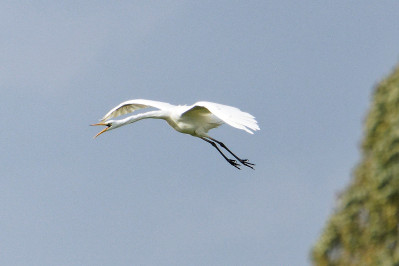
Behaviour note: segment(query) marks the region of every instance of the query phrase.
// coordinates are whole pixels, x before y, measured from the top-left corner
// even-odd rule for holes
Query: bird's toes
[[[240,170],[242,169],[239,168],[240,164],[238,164],[236,160],[230,159],[227,161],[233,166]]]
[[[241,162],[241,163],[246,166],[250,168],[255,169],[252,167],[256,165],[254,164],[249,162],[248,159],[244,159],[239,161]]]
[[[254,170],[255,170],[253,166],[252,167],[253,163],[252,165],[244,164],[246,166]]]
[[[244,164],[253,165],[254,165],[256,164],[250,163],[248,159],[241,159],[240,162]]]

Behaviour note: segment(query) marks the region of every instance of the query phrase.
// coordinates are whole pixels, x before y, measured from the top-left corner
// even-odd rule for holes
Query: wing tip
[[[261,129],[257,126],[255,127],[245,127],[244,130],[249,133],[252,134],[254,134],[254,132],[259,130]]]

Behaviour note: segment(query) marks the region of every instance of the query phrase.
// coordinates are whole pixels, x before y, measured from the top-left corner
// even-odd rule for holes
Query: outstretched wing
[[[159,109],[168,109],[175,106],[168,103],[156,101],[141,99],[133,99],[135,100],[130,100],[123,102],[109,111],[101,120],[103,122],[107,120],[115,117],[133,112],[136,110],[144,108],[153,107]]]
[[[255,131],[260,129],[254,117],[250,114],[242,111],[237,108],[230,106],[220,104],[216,103],[202,101],[196,103],[188,110],[181,115],[189,115],[193,112],[209,112],[211,113],[227,124],[233,127],[244,130],[252,135],[253,133],[251,130]]]

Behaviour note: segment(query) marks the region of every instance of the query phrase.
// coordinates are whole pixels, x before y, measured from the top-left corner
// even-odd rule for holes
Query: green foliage
[[[365,138],[362,144],[362,160],[355,171],[352,182],[348,188],[340,195],[335,212],[330,218],[321,236],[312,251],[312,260],[315,265],[399,265],[399,133],[399,67],[377,86],[374,93],[372,105],[365,124]]]

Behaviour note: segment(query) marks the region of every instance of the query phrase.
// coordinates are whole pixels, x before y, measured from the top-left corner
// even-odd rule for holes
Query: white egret
[[[245,131],[253,135],[251,130],[255,131],[260,129],[257,122],[251,114],[242,111],[237,108],[225,105],[210,102],[200,101],[190,106],[184,105],[172,105],[167,103],[156,101],[140,99],[136,99],[123,102],[109,111],[100,121],[92,126],[107,126],[93,138],[97,138],[100,134],[137,121],[150,118],[157,119],[163,119],[172,127],[177,131],[197,137],[209,143],[216,148],[226,161],[236,168],[240,169],[240,165],[237,160],[242,164],[253,169],[254,164],[250,163],[247,159],[241,159],[231,151],[221,142],[211,137],[206,132],[223,124],[227,124],[231,126]],[[115,117],[133,112],[136,110],[151,107],[158,109],[153,111],[130,116],[119,120],[109,120]],[[236,160],[227,157],[217,145],[218,144],[232,155]]]

